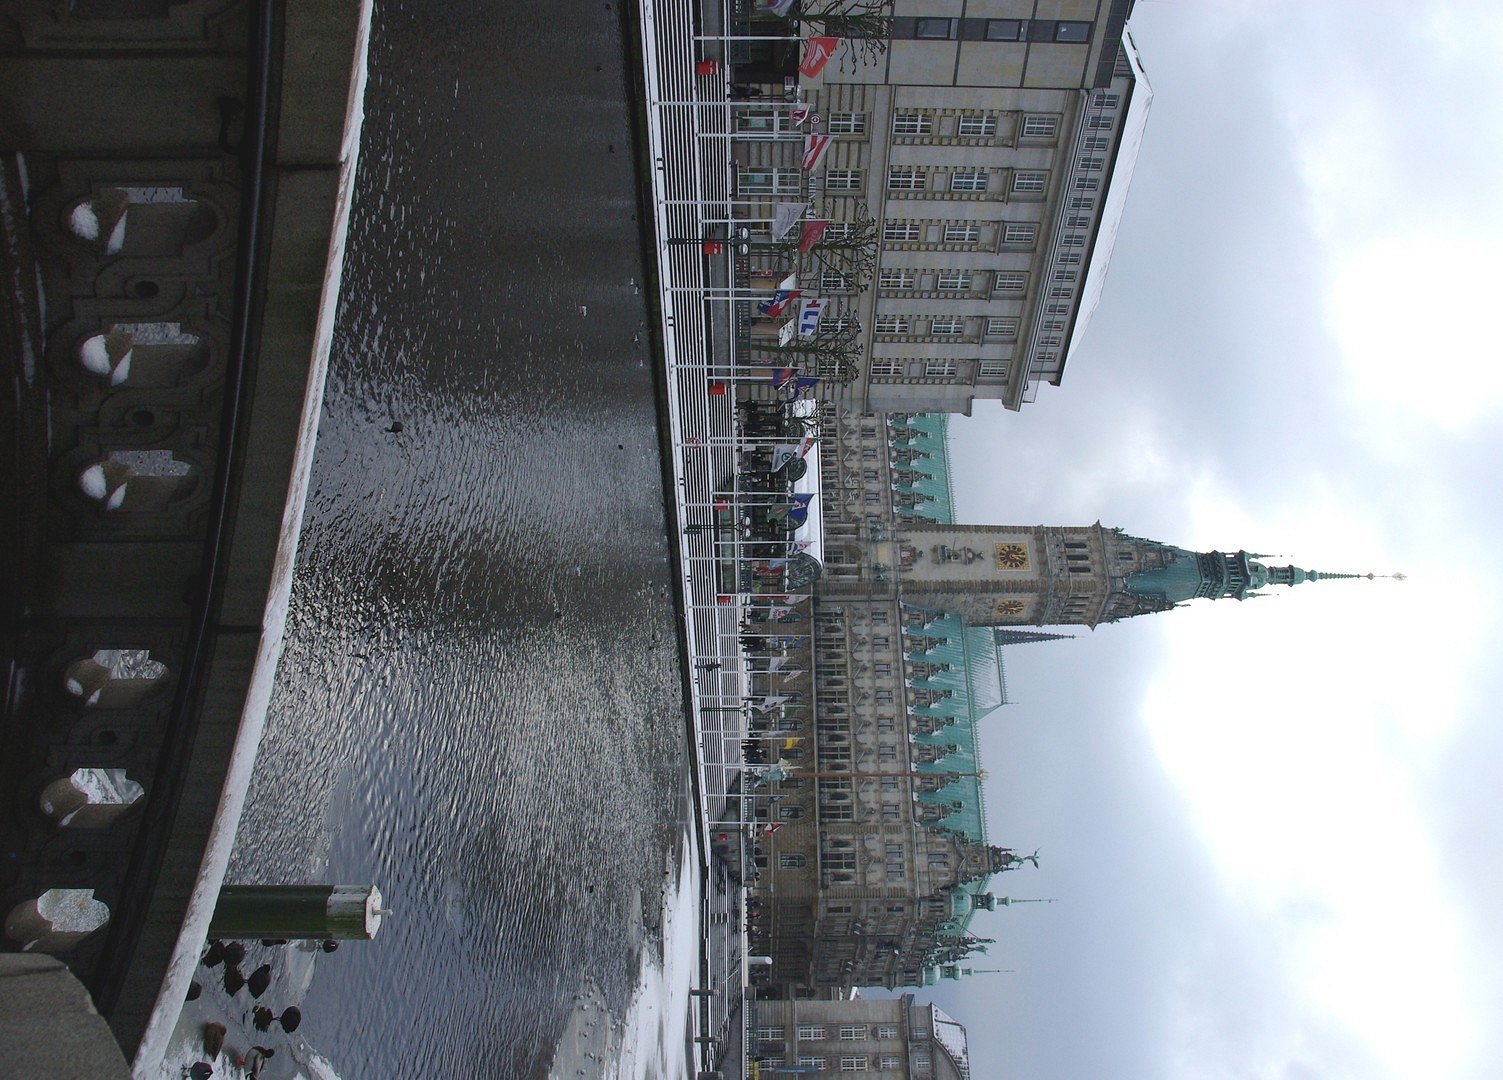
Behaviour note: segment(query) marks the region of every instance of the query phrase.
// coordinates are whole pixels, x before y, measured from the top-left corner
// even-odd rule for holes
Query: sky
[[[1016,415],[986,403],[951,423],[958,519],[1013,524],[1105,524],[1195,550],[1246,548],[1317,570],[1408,574],[1407,580],[1313,582],[1255,602],[1210,601],[1004,652],[1012,702],[982,725],[992,840],[1041,853],[1041,866],[994,879],[996,893],[1058,900],[978,915],[973,931],[999,940],[982,964],[1009,970],[925,993],[968,1026],[980,1078],[1493,1078],[1503,1074],[1503,732],[1498,724],[1499,578],[1485,548],[1503,525],[1503,352],[1493,320],[1503,239],[1503,116],[1489,92],[1503,20],[1497,0],[1432,3],[1377,0],[1140,0],[1130,25],[1156,95],[1104,298],[1062,381]]]

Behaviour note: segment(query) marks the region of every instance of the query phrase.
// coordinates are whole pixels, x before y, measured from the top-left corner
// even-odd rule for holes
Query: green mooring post
[[[376,886],[323,885],[227,885],[221,888],[209,933],[211,937],[225,939],[281,938],[288,939],[370,939],[374,937],[386,912],[381,907],[381,894]]]

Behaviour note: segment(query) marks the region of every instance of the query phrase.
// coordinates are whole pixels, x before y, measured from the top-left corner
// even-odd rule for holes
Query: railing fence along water
[[[808,715],[813,692],[789,690],[789,670],[812,673],[810,596],[790,576],[806,543],[795,536],[812,500],[817,515],[818,471],[805,462],[817,426],[811,409],[771,393],[768,366],[754,366],[747,340],[756,305],[773,293],[754,284],[745,230],[770,226],[775,199],[733,198],[733,145],[742,138],[766,139],[766,133],[737,132],[737,111],[775,103],[731,100],[721,28],[732,25],[732,11],[686,0],[641,0],[648,143],[672,465],[683,576],[686,644],[691,668],[691,708],[701,801],[698,829],[708,864],[705,959],[694,998],[692,1042],[702,1069],[747,1074],[749,1010],[743,1001],[751,961],[744,891],[777,847],[768,780],[802,741],[813,745]],[[723,913],[710,901],[719,881],[731,899]],[[808,489],[795,499],[794,480],[808,469]]]

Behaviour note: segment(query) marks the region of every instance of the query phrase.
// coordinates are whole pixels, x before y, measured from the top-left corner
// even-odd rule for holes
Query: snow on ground
[[[662,957],[644,956],[639,982],[623,1022],[622,1047],[612,1076],[617,1080],[649,1080],[684,1077],[692,1074],[687,1052],[690,993],[698,972],[702,933],[700,922],[701,884],[698,859],[689,834],[685,833],[678,863],[679,877],[665,889],[662,931]]]

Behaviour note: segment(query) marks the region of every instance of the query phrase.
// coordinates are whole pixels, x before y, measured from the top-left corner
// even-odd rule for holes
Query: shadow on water
[[[632,897],[656,895],[681,822],[682,700],[641,269],[620,26],[609,4],[380,4],[376,12],[362,158],[342,303],[284,658],[230,880],[377,882],[395,911],[374,944],[350,946],[321,962],[304,1006],[303,1036],[345,1076],[538,1074],[583,974],[590,974],[618,1015],[636,982]]]

